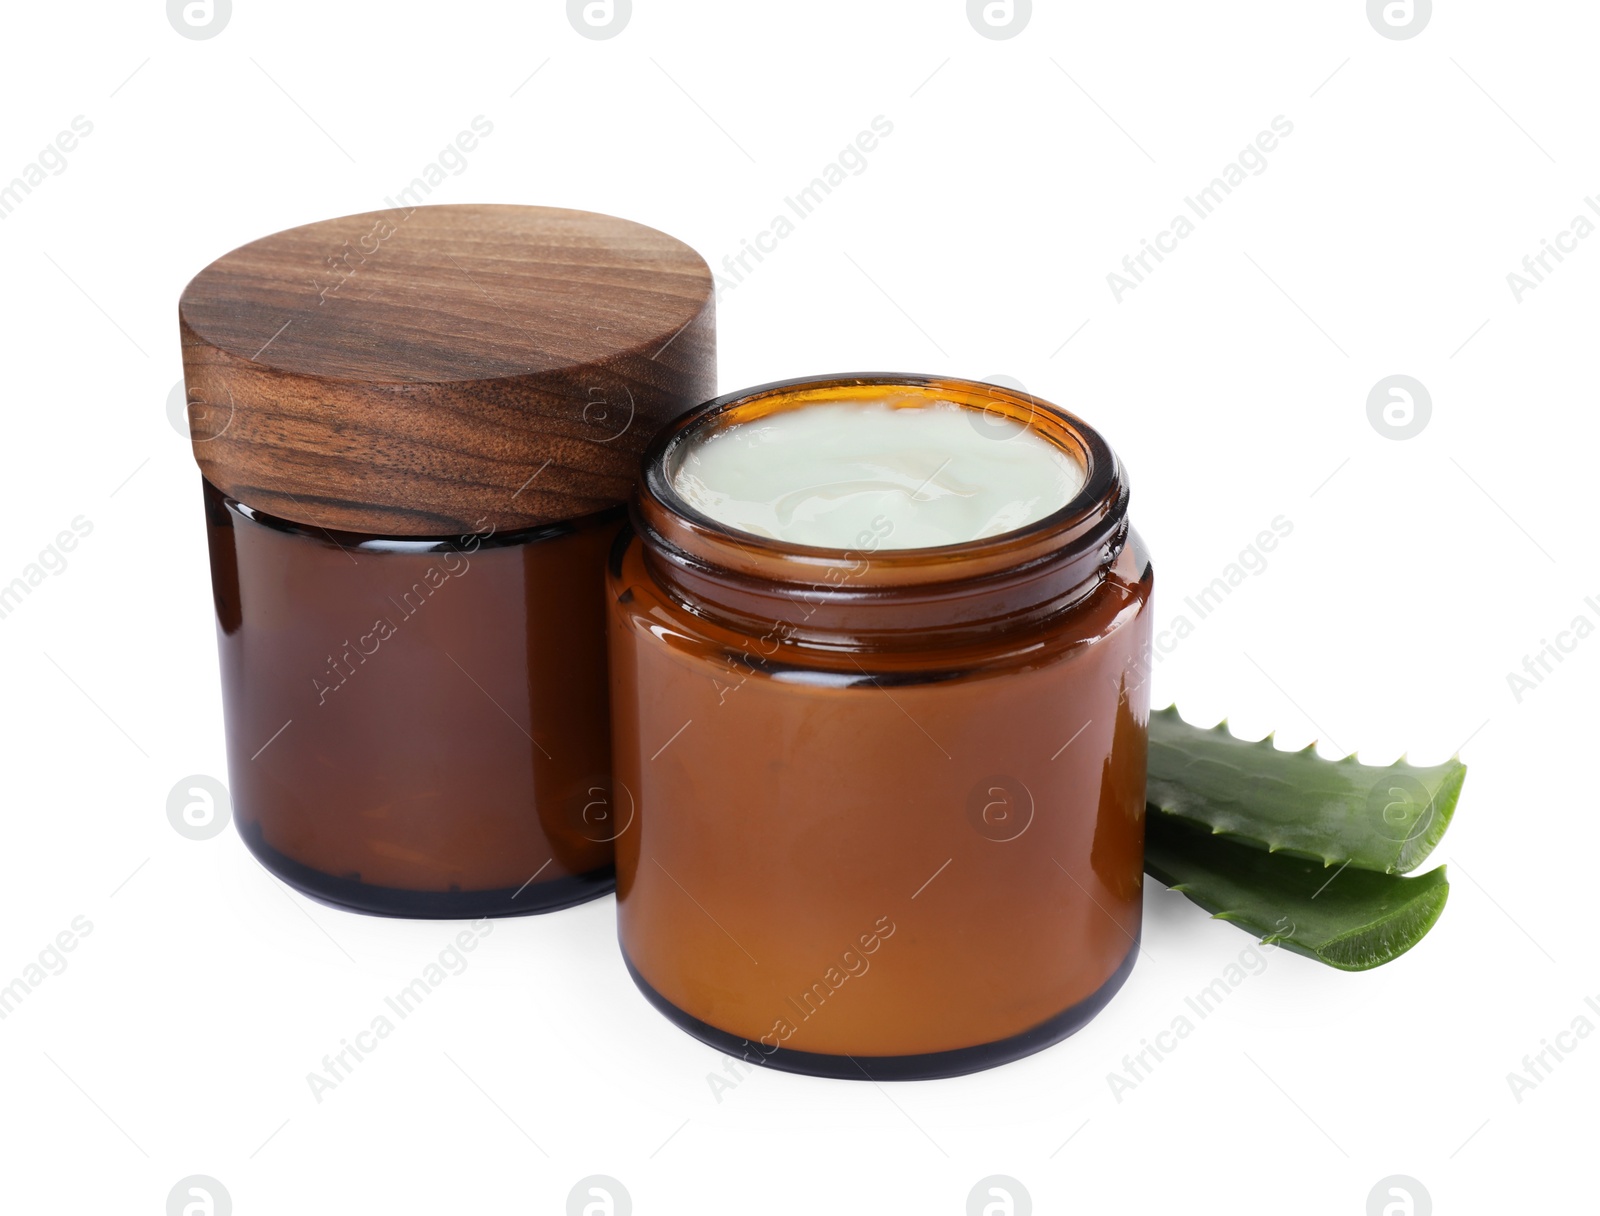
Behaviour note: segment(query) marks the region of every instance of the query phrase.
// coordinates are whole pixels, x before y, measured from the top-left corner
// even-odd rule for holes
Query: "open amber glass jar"
[[[719,398],[667,427],[647,452],[630,524],[611,556],[608,582],[620,941],[630,971],[650,1002],[686,1031],[748,1062],[839,1078],[902,1079],[960,1074],[1021,1057],[1073,1033],[1106,1003],[1133,967],[1140,926],[1152,566],[1129,521],[1124,469],[1094,429],[1022,392],[957,379],[877,374],[782,382]],[[825,402],[953,403],[974,411],[974,425],[1027,430],[1065,452],[1083,471],[1082,489],[1063,507],[1029,525],[985,539],[925,548],[837,550],[793,544],[726,527],[691,507],[673,484],[688,451],[714,430]]]
[[[609,892],[613,879],[603,574],[645,447],[662,425],[715,392],[714,307],[710,272],[694,250],[656,230],[604,215],[536,206],[456,205],[373,212],[304,225],[246,244],[211,263],[184,289],[179,308],[193,451],[203,477],[232,801],[242,838],[272,873],[315,897],[351,909],[398,916],[479,917],[543,911]]]

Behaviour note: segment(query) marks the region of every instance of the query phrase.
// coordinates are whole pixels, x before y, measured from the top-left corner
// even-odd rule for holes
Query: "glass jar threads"
[[[862,375],[782,382],[719,398],[668,425],[649,448],[628,531],[611,554],[608,582],[620,941],[631,974],[653,1004],[686,1031],[749,1062],[831,1077],[897,1079],[953,1075],[1016,1059],[1069,1035],[1103,1006],[1130,972],[1139,942],[1152,566],[1127,517],[1127,477],[1104,440],[1082,421],[1020,392],[968,381],[901,375]],[[863,524],[845,546],[824,547],[731,526],[711,516],[750,490],[704,480],[714,446],[751,438],[792,411],[838,407],[959,413],[965,434],[920,451],[923,463],[875,460],[869,477],[847,444],[835,453],[843,473],[831,477],[825,445],[795,452],[818,469],[811,485],[775,486],[769,506],[775,519],[836,517],[854,501]],[[1039,444],[1071,464],[1064,503],[1005,531],[984,530],[1009,509],[1003,477],[1056,485],[1041,453],[1012,474],[973,445]],[[1002,505],[975,513],[972,539],[897,548],[895,532],[922,529],[932,505],[989,493]]]
[[[185,288],[179,309],[193,446],[203,477],[221,661],[231,794],[242,836],[268,869],[305,892],[348,908],[393,916],[475,917],[550,910],[611,889],[613,836],[602,596],[603,564],[645,446],[661,425],[715,391],[712,277],[697,253],[662,233],[612,217],[528,206],[443,206],[370,213],[307,225],[245,245],[208,266]]]

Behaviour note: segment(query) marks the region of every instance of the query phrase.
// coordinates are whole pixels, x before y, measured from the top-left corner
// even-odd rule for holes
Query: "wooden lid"
[[[244,245],[207,266],[182,293],[179,311],[193,450],[204,476],[225,493],[256,509],[307,525],[389,535],[434,536],[531,527],[590,513],[627,500],[643,451],[662,424],[715,395],[714,299],[711,272],[693,249],[656,230],[609,216],[563,209],[494,205],[448,205],[363,213],[290,229]]]

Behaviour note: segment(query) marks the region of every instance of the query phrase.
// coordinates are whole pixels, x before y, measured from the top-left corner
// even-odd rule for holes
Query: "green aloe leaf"
[[[1387,963],[1413,947],[1438,920],[1450,890],[1443,865],[1414,879],[1357,869],[1354,864],[1331,872],[1313,860],[1266,852],[1225,838],[1173,817],[1151,813],[1147,818],[1145,868],[1150,874],[1210,912],[1259,936],[1264,944],[1276,944],[1344,971],[1363,971]]]
[[[1235,738],[1223,723],[1209,730],[1189,725],[1173,707],[1150,714],[1147,798],[1155,819],[1180,818],[1269,852],[1313,859],[1325,866],[1341,865],[1386,874],[1409,873],[1429,855],[1449,826],[1467,769],[1456,758],[1437,766],[1419,767],[1401,761],[1386,767],[1361,765],[1351,756],[1339,761],[1322,760],[1310,747],[1297,753],[1276,750],[1271,737],[1253,743]]]

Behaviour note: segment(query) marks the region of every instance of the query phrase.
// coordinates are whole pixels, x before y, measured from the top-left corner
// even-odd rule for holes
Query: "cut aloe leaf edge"
[[[1412,879],[1349,866],[1331,874],[1315,860],[1266,852],[1176,817],[1152,813],[1147,820],[1146,871],[1214,915],[1255,934],[1265,944],[1275,944],[1344,971],[1364,971],[1382,965],[1409,951],[1428,933],[1441,914],[1450,889],[1443,865]]]
[[[1260,741],[1240,740],[1228,730],[1226,720],[1213,728],[1193,727],[1172,707],[1151,712],[1147,799],[1152,818],[1182,820],[1270,853],[1392,875],[1412,871],[1425,860],[1448,829],[1467,770],[1457,757],[1435,766],[1415,766],[1402,759],[1387,767],[1361,765],[1353,754],[1335,762],[1316,756],[1314,745],[1296,753],[1278,750],[1271,735]]]

